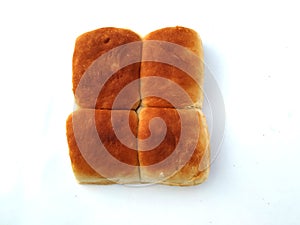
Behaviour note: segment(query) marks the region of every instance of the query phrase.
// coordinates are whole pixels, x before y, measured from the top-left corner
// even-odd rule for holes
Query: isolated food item
[[[165,28],[150,33],[141,41],[140,37],[130,30],[110,27],[97,29],[83,34],[77,38],[73,58],[73,90],[78,109],[68,116],[66,125],[69,153],[74,174],[79,183],[92,184],[125,184],[156,183],[169,185],[184,186],[200,184],[208,177],[210,160],[209,135],[205,117],[201,110],[203,99],[203,93],[202,89],[204,72],[203,63],[203,51],[201,41],[197,33],[191,29],[177,26]]]
[[[141,38],[135,33],[127,29],[109,27],[107,28],[102,28],[82,34],[77,38],[73,55],[73,80],[73,92],[75,96],[76,103],[83,108],[111,109],[116,96],[126,85],[139,78],[141,51],[141,43],[135,44],[133,49],[130,45],[130,43],[141,41]],[[137,85],[130,90],[129,89],[128,96],[136,99],[136,104],[132,105],[128,105],[127,98],[122,99],[123,103],[119,105],[119,109],[128,109],[135,108],[138,106],[140,98],[139,93],[139,86]],[[127,61],[132,59],[137,59],[138,62],[126,66],[120,69]],[[117,47],[119,47],[118,51],[113,54],[111,50]]]
[[[179,185],[181,186],[197,184],[202,182],[207,178],[209,170],[209,137],[205,118],[201,111],[196,109],[183,109],[161,108],[143,108],[139,114],[138,141],[139,154],[140,172],[141,182],[146,183],[161,183],[171,185]],[[148,137],[152,141],[145,141]],[[159,117],[162,120],[154,120]],[[165,130],[163,126],[165,123]]]
[[[181,27],[169,27],[150,32],[144,39],[142,57],[143,61],[141,64],[141,71],[140,75],[141,79],[141,89],[142,105],[150,107],[172,107],[176,108],[201,107],[203,100],[203,93],[202,88],[204,75],[203,56],[203,52],[202,43],[197,33],[192,29]],[[182,94],[176,90],[176,85],[183,89],[182,91],[190,97],[189,101],[183,98]],[[167,82],[163,82],[162,79],[153,79],[153,77],[157,78],[165,78]],[[164,99],[160,96],[163,96],[169,99]],[[142,79],[150,77],[152,79]],[[152,96],[154,92],[156,96]],[[153,91],[153,86],[156,89]]]
[[[138,117],[135,111],[115,110],[102,110],[80,109],[71,114],[68,118],[66,123],[67,137],[69,148],[69,152],[73,170],[77,180],[81,183],[95,183],[100,184],[123,183],[135,183],[139,182],[138,155],[136,150],[137,144],[134,139],[127,139],[128,146],[122,144],[114,131],[117,130],[119,135],[126,138],[128,131],[125,127],[128,123],[133,135],[137,136]],[[115,125],[113,128],[111,118],[114,112]]]

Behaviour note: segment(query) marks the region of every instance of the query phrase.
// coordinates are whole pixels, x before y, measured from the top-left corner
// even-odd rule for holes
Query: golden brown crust
[[[205,117],[200,111],[193,109],[182,109],[160,108],[144,108],[140,111],[139,118],[139,130],[138,128],[140,173],[142,182],[150,182],[183,186],[192,185],[203,182],[208,175],[209,165],[209,139]],[[162,142],[156,147],[149,151],[142,151],[149,148],[152,143],[145,143],[142,141],[151,135],[149,128],[149,122],[156,117],[163,119],[167,127],[167,132]],[[161,137],[163,133],[159,125],[152,123],[153,135],[157,138]],[[174,151],[178,145],[178,152]]]
[[[145,36],[143,40],[158,40],[165,41],[180,45],[187,48],[192,51],[196,54],[200,56],[204,55],[203,54],[202,45],[201,41],[197,32],[189,28],[178,26],[174,27],[168,27],[156,30],[152,32]]]
[[[174,95],[174,88],[172,88],[171,83],[163,84],[158,84],[162,81],[152,79],[148,80],[141,80],[141,89],[142,105],[152,107],[165,107],[186,108],[190,106],[201,107],[203,99],[203,94],[201,89],[203,84],[203,74],[204,70],[203,63],[203,52],[201,40],[196,32],[191,29],[182,27],[168,27],[149,33],[144,39],[142,58],[144,60],[149,58],[164,59],[173,65],[163,63],[159,59],[159,62],[150,61],[142,62],[141,67],[141,78],[154,76],[155,77],[162,77],[174,82],[180,86],[191,98],[192,102],[185,101],[181,97],[175,98],[175,106],[159,97],[163,96],[166,91]],[[144,42],[150,40],[156,40],[170,42],[184,47],[183,49],[174,47],[174,46],[167,43],[158,44]],[[147,97],[152,91],[154,85],[157,89],[156,92],[158,97]],[[189,52],[192,51],[195,55]]]
[[[199,124],[195,125],[195,129],[199,128],[199,132],[198,142],[195,150],[191,158],[184,167],[170,178],[161,182],[164,184],[176,186],[187,186],[199,184],[203,182],[208,178],[210,167],[210,156],[209,139],[209,135],[205,117],[201,111],[197,110],[199,120]]]
[[[77,89],[83,75],[93,62],[101,56],[116,47],[137,41],[141,41],[141,38],[135,32],[125,29],[107,27],[109,28],[102,28],[82,34],[77,38],[73,55],[73,92],[78,105],[84,108],[111,109],[114,100],[118,93],[128,84],[134,80],[139,78],[140,63],[135,63],[127,66],[118,71],[104,84],[104,81],[100,78],[93,76],[83,83],[81,83],[80,89]],[[108,63],[100,69],[107,71],[112,71],[119,66],[120,62],[124,56],[120,57],[115,57]],[[128,93],[136,98],[137,103],[139,102],[139,87],[131,89],[132,93]],[[124,102],[119,109],[128,109],[137,107],[137,104],[133,106],[128,106],[125,98]],[[91,97],[94,92],[99,93],[97,100]],[[104,85],[100,93],[99,92],[99,83]],[[139,52],[134,52],[131,54],[142,54]],[[127,52],[123,54],[129,54]]]
[[[116,123],[114,129],[111,122],[111,110],[97,110],[81,109],[74,112],[68,117],[66,125],[67,131],[67,136],[69,148],[69,152],[74,173],[79,182],[84,183],[96,183],[107,184],[114,183],[113,181],[120,183],[134,183],[139,181],[138,162],[138,158],[136,148],[136,142],[128,140],[130,146],[128,147],[121,143],[116,136],[115,130],[118,130],[121,135],[125,135],[124,122],[129,121],[131,131],[136,137],[137,133],[137,125],[138,121],[136,113],[133,111],[114,110],[114,112]],[[110,158],[106,156],[106,149],[112,157]],[[103,147],[98,143],[99,139],[103,143]],[[93,132],[93,127],[96,127],[96,133]],[[127,117],[129,113],[129,119]],[[108,180],[107,178],[113,178]]]
[[[141,40],[140,36],[129,30],[109,27],[99,29],[85,33],[77,38],[73,58],[73,90],[79,109],[68,117],[66,126],[70,157],[74,173],[78,181],[85,184],[144,183],[156,183],[179,186],[187,186],[201,183],[208,177],[209,169],[209,137],[205,118],[202,112],[196,108],[201,107],[203,99],[202,89],[203,79],[203,53],[201,41],[197,33],[190,29],[182,27],[168,27],[150,33],[144,39],[143,49],[137,53],[135,48],[130,52],[126,51],[126,56],[131,54],[140,59],[154,58],[158,59],[162,58],[174,60],[175,65],[157,62],[146,62],[131,64],[118,71],[107,81],[96,99],[91,98],[99,85],[104,83],[102,77],[92,76],[85,80],[83,76],[91,65],[95,65],[95,60],[112,49],[125,44]],[[161,82],[161,80],[141,80],[140,85],[134,86],[126,92],[126,97],[136,99],[136,105],[129,105],[127,99],[123,98],[119,108],[124,110],[111,110],[115,98],[126,85],[139,78],[148,78],[154,76],[167,79],[176,83],[188,94],[192,101],[187,101],[182,98],[175,97],[174,106],[162,98],[169,95],[176,95],[176,91],[170,84]],[[122,56],[118,59],[111,60],[102,68],[95,68],[112,71],[121,64]],[[178,49],[173,46],[158,45],[150,40],[158,40],[175,44],[185,48]],[[152,148],[153,143],[145,141],[151,137],[155,142],[163,136],[163,140],[159,145]],[[116,135],[116,131],[127,139],[129,146],[125,146]],[[156,116],[165,122],[167,131],[164,137],[164,130],[159,121],[153,121]],[[142,97],[142,107],[136,112],[127,109],[136,109]],[[128,131],[132,133],[138,140],[127,138]],[[129,121],[130,131],[126,130],[124,124]],[[112,113],[116,122],[114,128],[111,121]],[[157,97],[146,97],[154,91]],[[194,81],[188,74],[193,75]],[[103,146],[98,143],[100,139]],[[143,150],[153,149],[148,151]]]

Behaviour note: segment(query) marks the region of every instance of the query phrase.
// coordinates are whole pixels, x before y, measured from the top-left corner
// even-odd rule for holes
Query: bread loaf
[[[203,98],[203,93],[202,88],[204,75],[202,43],[197,33],[191,29],[180,27],[170,27],[154,31],[149,34],[144,38],[144,42],[142,55],[143,61],[141,64],[141,71],[140,75],[141,79],[141,91],[142,105],[148,107],[170,107],[179,108],[200,107],[202,106]],[[181,87],[186,94],[190,97],[191,101],[183,100],[181,95],[174,90],[174,83]],[[159,97],[166,93],[170,95],[167,97],[174,99],[173,104]],[[168,81],[163,83],[160,79],[142,79],[149,77],[157,77],[164,78]],[[154,86],[158,96],[151,96],[153,89]],[[146,61],[151,57],[152,61]]]
[[[122,46],[134,42],[141,41],[141,38],[135,33],[127,29],[114,28],[110,27],[108,28],[102,28],[82,34],[77,38],[73,55],[73,91],[76,102],[81,108],[111,109],[114,101],[119,92],[128,84],[139,78],[140,63],[135,63],[124,67],[119,70],[120,65],[126,57],[141,57],[141,52],[137,51],[126,51],[122,49],[115,55],[110,54],[110,51],[117,47]],[[138,84],[135,87],[128,91],[128,95],[136,99],[136,104],[132,105],[128,105],[126,97],[124,98],[118,109],[134,109],[138,106],[140,98]],[[91,71],[92,74],[85,74],[95,61],[101,57],[105,61],[96,67],[96,71]],[[101,74],[112,72],[113,74],[106,81]]]
[[[136,34],[129,30],[109,27],[99,29],[83,34],[77,38],[73,58],[73,90],[76,102],[79,106],[78,110],[73,112],[68,118],[66,123],[67,137],[72,168],[77,179],[80,183],[102,184],[156,183],[169,185],[186,186],[202,183],[208,176],[209,170],[209,136],[205,117],[201,111],[203,99],[203,51],[201,41],[197,33],[191,29],[182,27],[168,27],[150,33],[143,40]],[[122,90],[126,91],[116,109],[112,106]],[[122,67],[123,61],[134,57],[133,63]],[[108,79],[104,78],[106,72],[112,72]],[[112,51],[121,47],[117,54]],[[129,45],[136,42],[138,45]],[[122,46],[127,46],[125,51]]]
[[[171,185],[175,185],[186,186],[200,183],[207,178],[209,170],[209,137],[205,118],[201,111],[196,109],[183,109],[161,108],[143,108],[139,114],[139,118],[138,139],[140,172],[141,182],[148,183],[161,183]],[[164,138],[159,145],[153,147],[154,141],[145,143],[143,140],[151,135],[149,127],[152,118],[161,118],[166,125],[166,134],[164,135],[160,122],[152,124],[152,133],[155,137],[151,139],[154,140],[164,136]],[[143,151],[149,148],[153,150],[147,151]]]
[[[128,140],[127,142],[129,146],[128,147],[121,143],[114,130],[118,130],[119,135],[126,136],[128,131],[124,128],[128,122],[134,135],[137,136],[138,117],[135,111],[114,110],[115,126],[113,127],[111,120],[112,114],[112,110],[103,110],[79,109],[71,114],[68,118],[66,123],[67,137],[69,148],[69,152],[74,173],[77,179],[81,183],[95,183],[100,184],[123,183],[135,183],[139,182],[138,156],[136,151],[137,145],[136,141]]]

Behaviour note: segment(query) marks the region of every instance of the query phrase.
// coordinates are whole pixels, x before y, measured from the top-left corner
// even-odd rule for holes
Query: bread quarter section
[[[135,111],[119,110],[114,110],[114,119],[117,125],[113,127],[111,122],[112,110],[101,110],[81,109],[74,112],[68,117],[66,125],[67,131],[67,137],[69,148],[69,153],[74,173],[77,179],[81,183],[95,183],[99,184],[122,183],[135,183],[139,182],[139,177],[137,147],[136,141],[127,141],[127,146],[123,145],[115,135],[116,129],[120,136],[121,135],[126,136],[128,131],[123,128],[125,123],[128,123],[132,133],[137,136],[138,117]]]
[[[73,91],[77,105],[83,108],[107,109],[111,109],[115,98],[118,94],[126,85],[139,78],[140,70],[141,48],[142,44],[139,35],[127,29],[108,27],[88,32],[81,35],[77,38],[73,55],[73,63],[72,65],[73,75],[72,79],[73,83]],[[133,88],[127,94],[136,99],[136,103],[129,106],[126,98],[123,99],[123,103],[119,104],[119,109],[135,109],[139,104],[140,99],[139,92],[139,85]],[[130,61],[131,58],[138,62],[126,66],[121,68],[124,62]],[[138,43],[133,47],[127,46],[131,43]],[[119,51],[114,51],[117,47]]]
[[[203,59],[203,53],[202,44],[198,34],[192,29],[181,27],[169,27],[154,31],[147,35],[143,40],[143,45],[141,69],[141,78],[150,77],[160,77],[165,78],[171,82],[167,83],[162,83],[157,79],[141,79],[141,89],[142,105],[146,107],[180,108],[201,107],[203,100],[203,94],[202,89],[204,72]],[[166,92],[169,93],[170,97],[177,95],[174,89],[174,83],[180,87],[189,95],[191,102],[182,99],[180,95],[174,97],[178,101],[173,105],[165,99],[161,98],[161,95]],[[150,96],[153,88],[159,93],[155,96]]]

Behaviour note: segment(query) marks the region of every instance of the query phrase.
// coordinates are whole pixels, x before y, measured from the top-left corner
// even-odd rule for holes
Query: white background
[[[300,60],[299,7],[296,1],[217,1],[213,0],[199,1],[73,1],[0,1],[0,100],[1,104],[0,119],[0,225],[105,224],[259,224],[300,224],[300,193],[300,118],[299,95]],[[129,28],[143,35],[155,29],[176,25],[186,26],[198,30],[203,40],[206,62],[211,68],[223,94],[226,110],[226,128],[224,141],[219,155],[212,165],[209,179],[202,185],[190,187],[172,187],[158,185],[140,188],[117,185],[109,186],[83,186],[76,183],[71,170],[65,134],[65,119],[73,109],[73,98],[71,90],[71,61],[75,39],[81,33],[104,26],[112,26]]]

